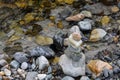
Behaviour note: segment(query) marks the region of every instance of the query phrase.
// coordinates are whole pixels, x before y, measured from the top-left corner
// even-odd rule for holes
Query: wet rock
[[[68,6],[66,7],[65,8],[65,9],[59,13],[60,17],[60,18],[64,19],[71,15],[72,11]]]
[[[78,24],[81,30],[86,31],[87,30],[91,30],[92,29],[91,20],[83,20],[85,21],[80,21]]]
[[[60,59],[59,63],[61,66],[64,73],[71,76],[76,77],[80,75],[84,75],[85,73],[85,69],[84,60],[85,58],[83,54],[82,53],[83,57],[77,62],[75,62],[70,59],[65,55],[65,54],[61,56]],[[80,66],[77,65],[78,63],[79,65]],[[77,67],[75,67],[76,64]],[[68,65],[68,63],[69,63],[69,64]]]
[[[49,57],[49,58],[54,56],[55,54],[52,49],[51,49],[47,46],[39,46],[35,48],[30,51],[30,55],[34,57],[45,56],[45,57]]]
[[[28,55],[23,52],[16,52],[13,56],[15,60],[19,62],[19,63],[28,62],[28,57],[27,59]]]
[[[106,35],[106,31],[105,31],[102,29],[95,29],[91,32],[90,41],[94,41],[93,42],[100,40],[101,39]]]
[[[12,60],[14,61],[11,61],[10,66],[16,69],[19,68],[20,65],[19,62],[15,61],[17,60]]]
[[[28,72],[25,80],[35,80],[35,76],[36,78],[38,73],[36,72]]]
[[[45,74],[38,74],[37,76],[39,80],[41,80],[45,79],[47,75]]]
[[[53,42],[52,38],[39,35],[35,37],[35,42],[40,45],[49,45],[53,44]]]
[[[7,69],[4,69],[4,72],[6,76],[10,76],[11,75],[11,71]]]
[[[100,60],[91,60],[88,64],[89,69],[95,74],[98,76],[100,75],[100,74],[103,70],[105,68],[109,70],[113,69],[111,68],[113,67],[109,64]]]
[[[89,11],[82,11],[81,14],[83,14],[85,17],[92,18],[92,13]]]
[[[63,80],[75,80],[75,79],[69,76],[65,76],[65,77],[61,79]]]
[[[21,65],[21,68],[25,70],[26,69],[28,68],[28,63],[27,62],[23,62]]]
[[[67,17],[66,20],[67,21],[79,21],[83,19],[84,17],[84,15],[82,14],[75,14],[77,15]]]
[[[83,76],[79,79],[82,80],[90,80],[87,76]]]
[[[6,60],[2,59],[0,61],[0,67],[2,67],[8,64]]]
[[[44,69],[44,68],[49,66],[49,61],[43,56],[42,56],[38,57],[38,59],[36,61],[37,66],[38,65],[40,70]]]

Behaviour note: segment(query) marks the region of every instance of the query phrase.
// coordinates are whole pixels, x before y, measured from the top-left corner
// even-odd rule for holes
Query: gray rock
[[[78,22],[78,24],[81,30],[91,30],[92,29],[91,20],[86,20]]]
[[[69,76],[65,76],[65,77],[61,79],[63,80],[75,80],[75,79]]]
[[[39,46],[35,48],[30,52],[31,56],[35,57],[33,56],[37,57],[42,56],[49,57],[53,57],[55,53],[54,53],[52,49],[51,49],[47,46]]]
[[[28,68],[28,63],[27,62],[23,62],[21,65],[21,68],[25,70],[26,69]]]
[[[52,72],[52,67],[50,66],[49,65],[48,70],[47,74],[53,73]]]
[[[50,74],[46,76],[45,80],[51,80],[52,76],[53,78],[52,74]]]
[[[7,61],[3,59],[1,59],[0,62],[0,67],[2,67],[6,65],[7,65]]]
[[[78,62],[71,60],[73,59],[68,58],[64,53],[60,58],[59,63],[62,68],[63,72],[67,75],[69,75],[75,77],[82,75],[85,75],[85,57],[83,53],[81,53],[82,57],[78,60],[80,61],[76,61]]]
[[[20,63],[15,60],[13,60],[10,64],[10,66],[16,69],[20,67]]]
[[[19,63],[28,62],[28,58],[27,57],[28,55],[23,52],[16,52],[13,56],[15,60],[19,62]]]
[[[40,70],[44,69],[45,67],[49,66],[49,61],[43,56],[39,56],[41,57],[38,57],[36,61],[36,65],[38,65]]]
[[[108,77],[109,76],[108,71],[108,69],[104,69],[103,72],[104,77]]]
[[[0,80],[3,80],[1,74],[0,76]]]
[[[72,11],[70,7],[66,6],[68,7],[63,8],[65,9],[58,14],[60,14],[60,18],[64,19],[71,15]]]
[[[79,79],[82,80],[90,80],[89,77],[85,76],[83,76]]]
[[[25,80],[35,80],[35,78],[36,78],[38,73],[36,72],[28,72]]]
[[[119,61],[118,59],[117,64],[120,68],[120,60]]]

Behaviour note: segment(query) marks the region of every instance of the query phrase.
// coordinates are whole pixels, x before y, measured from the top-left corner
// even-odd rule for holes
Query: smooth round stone
[[[108,69],[104,69],[103,72],[104,77],[108,77],[109,76],[108,71]]]
[[[4,69],[4,72],[6,76],[10,76],[11,75],[11,71],[7,69]]]
[[[37,76],[39,80],[41,80],[45,79],[47,75],[45,74],[38,74]]]
[[[28,63],[27,62],[23,62],[21,65],[21,68],[25,70],[26,69],[28,68]]]
[[[78,22],[78,24],[81,30],[87,31],[85,30],[91,30],[92,28],[91,21],[87,20],[83,21]]]
[[[115,67],[113,70],[113,71],[116,75],[119,71],[120,73],[120,71],[119,67]]]
[[[82,80],[90,80],[87,76],[83,76],[79,79]]]
[[[10,64],[10,66],[17,69],[18,67],[19,69],[20,63],[15,60],[13,60]]]
[[[62,80],[75,80],[75,79],[69,76],[65,76]]]

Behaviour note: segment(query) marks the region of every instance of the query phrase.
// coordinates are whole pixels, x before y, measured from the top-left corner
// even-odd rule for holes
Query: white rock
[[[4,69],[4,72],[6,76],[10,76],[11,75],[11,71],[7,69]]]
[[[75,80],[75,79],[69,76],[65,76],[65,77],[61,79],[63,80]]]
[[[81,52],[82,56],[79,61],[76,61],[78,62],[71,60],[73,59],[68,58],[64,53],[60,58],[59,63],[62,68],[63,72],[67,75],[74,76],[72,77],[77,77],[81,75],[85,75],[85,55],[82,53]]]
[[[25,77],[27,73],[26,74],[25,70],[18,68],[17,72],[24,78],[25,78]]]
[[[46,79],[44,78],[48,75],[44,74],[38,74],[37,76],[39,80],[41,80]]]
[[[73,25],[71,29],[70,27],[70,32],[73,33],[74,32],[81,33],[78,26],[76,24],[74,27]]]
[[[78,22],[78,24],[81,30],[91,30],[92,29],[91,20],[86,20]]]
[[[83,11],[80,13],[84,14],[85,18],[86,17],[92,18],[92,13],[89,11],[85,11],[87,10]]]
[[[49,66],[49,61],[45,58],[47,57],[42,56],[38,57],[38,59],[36,61],[37,66],[38,65],[40,70],[44,69],[46,66]]]
[[[90,80],[87,76],[83,76],[79,79],[82,80]]]
[[[28,63],[27,62],[23,62],[21,65],[21,68],[25,70],[26,69],[28,68]]]

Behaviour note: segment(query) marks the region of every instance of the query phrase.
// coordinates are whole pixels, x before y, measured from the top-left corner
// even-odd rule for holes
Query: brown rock
[[[113,6],[111,9],[112,12],[115,13],[119,11],[119,8],[117,6]]]
[[[71,16],[66,18],[66,21],[79,21],[83,19],[84,17],[84,15],[82,14],[76,14],[78,15]]]
[[[91,71],[95,74],[97,75],[95,76],[99,76],[101,72],[102,72],[104,68],[108,69],[112,69],[112,66],[109,64],[100,60],[91,60],[87,65]]]

